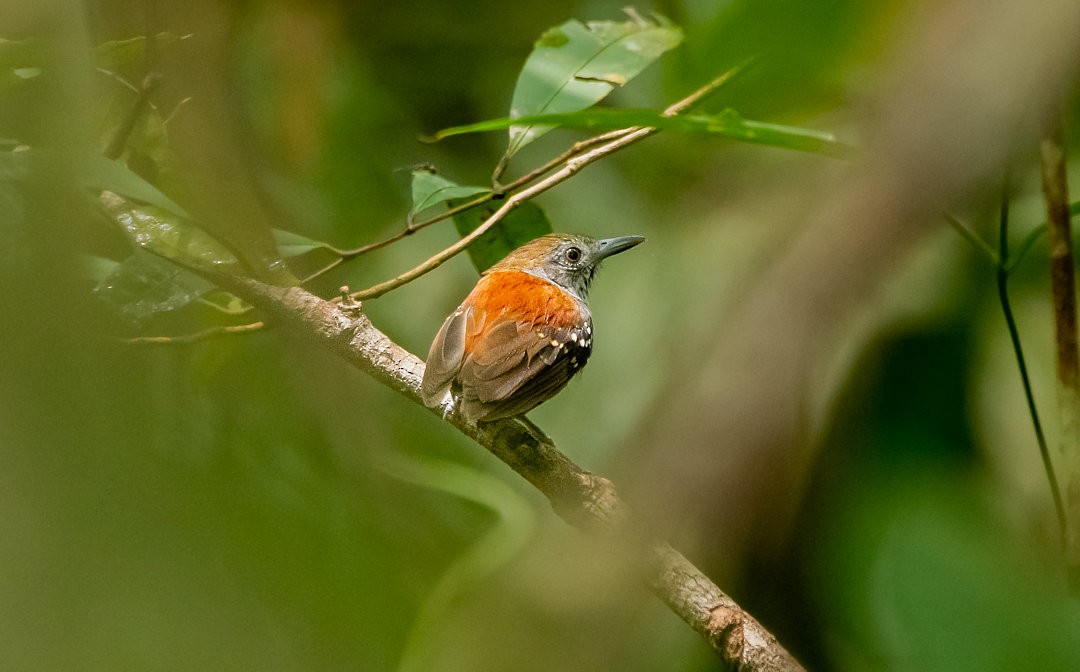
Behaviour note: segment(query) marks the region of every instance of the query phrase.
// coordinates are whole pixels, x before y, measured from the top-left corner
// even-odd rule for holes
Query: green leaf
[[[632,127],[650,127],[678,132],[712,135],[736,141],[843,157],[853,151],[850,146],[837,140],[832,134],[798,127],[747,120],[730,108],[718,114],[704,114],[698,113],[676,116],[666,116],[650,110],[594,108],[571,113],[537,115],[528,117],[493,119],[465,126],[453,127],[440,131],[434,136],[436,140],[460,134],[498,130],[511,127],[522,121],[550,126],[595,130],[617,129]]]
[[[0,39],[0,92],[14,86],[41,76],[45,65],[51,63],[50,52],[55,49],[55,44],[42,39],[13,40]],[[112,70],[143,58],[146,50],[146,36],[105,42],[94,48],[91,60],[96,67]],[[172,33],[162,32],[157,35],[157,48],[171,46],[192,36],[178,36]]]
[[[274,228],[273,232],[279,254],[287,260],[290,271],[298,278],[310,278],[342,262],[342,256],[339,250],[324,242],[313,240],[292,232]]]
[[[321,241],[317,241],[289,231],[280,229],[273,229],[272,232],[279,252],[282,257],[291,257],[303,254],[318,249],[323,249],[334,251],[333,247],[326,243]]]
[[[46,60],[46,52],[41,41],[36,39],[18,40],[0,39],[0,92],[38,77],[41,73],[40,67]]]
[[[93,155],[80,158],[80,182],[87,188],[96,191],[109,191],[131,199],[140,201],[177,216],[190,220],[193,218],[179,205],[153,185],[126,166],[123,162]],[[35,153],[42,150],[33,150],[25,154]]]
[[[94,48],[94,61],[97,66],[111,69],[134,62],[144,57],[147,39],[144,35],[131,38],[105,42]],[[190,38],[190,34],[180,36],[167,32],[157,33],[155,48],[171,46],[183,40]]]
[[[146,180],[119,161],[110,160],[94,154],[77,155],[71,160],[80,185],[95,192],[108,191],[149,204],[178,216],[191,219],[184,209]],[[0,178],[24,179],[42,162],[60,160],[52,150],[36,149],[24,151],[3,153],[0,157]]]
[[[584,24],[577,20],[571,20],[546,32],[535,45],[520,74],[514,92],[509,116],[520,121],[510,127],[509,142],[505,157],[509,158],[526,145],[547,132],[550,128],[520,119],[536,115],[572,112],[590,107],[608,95],[615,87],[624,85],[664,53],[680,44],[683,38],[681,30],[662,17],[658,17],[656,23],[639,19],[622,22],[603,21]]]
[[[475,268],[482,273],[506,256],[510,252],[528,241],[552,232],[552,226],[543,211],[532,202],[525,202],[514,208],[500,221],[482,235],[466,249]],[[463,237],[474,230],[494,213],[495,209],[492,203],[458,213],[452,218],[459,234]],[[458,204],[450,201],[451,208]]]
[[[107,190],[101,197],[101,201],[106,210],[137,245],[167,259],[174,259],[186,265],[198,265],[211,267],[237,263],[236,257],[223,245],[191,222],[152,205],[139,206]]]
[[[114,272],[121,263],[113,259],[92,255],[85,255],[80,260],[80,266],[82,273],[85,277],[98,283],[102,282]]]
[[[423,169],[417,169],[412,172],[412,194],[413,206],[412,213],[415,214],[444,202],[455,199],[463,199],[483,193],[490,193],[491,189],[483,187],[461,186],[429,170]]]
[[[184,306],[216,288],[212,283],[162,258],[146,252],[137,250],[132,256],[117,265],[95,288],[94,293],[112,306],[126,319],[138,323],[157,313],[174,310]]]

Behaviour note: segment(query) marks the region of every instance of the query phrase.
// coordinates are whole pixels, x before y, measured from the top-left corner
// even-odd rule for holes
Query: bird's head
[[[521,271],[550,281],[573,293],[582,300],[586,299],[590,285],[601,262],[606,258],[640,244],[646,239],[641,236],[629,236],[601,239],[595,239],[581,235],[552,233],[533,240],[514,250],[502,260],[490,268],[486,273],[501,271]]]

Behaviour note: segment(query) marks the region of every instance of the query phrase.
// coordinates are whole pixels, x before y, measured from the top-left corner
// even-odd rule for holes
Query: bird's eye
[[[582,253],[580,249],[576,247],[569,247],[565,252],[565,256],[568,261],[572,262],[576,262],[581,259]]]

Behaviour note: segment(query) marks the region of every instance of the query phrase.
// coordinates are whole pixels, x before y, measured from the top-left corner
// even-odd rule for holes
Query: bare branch
[[[129,344],[174,345],[190,344],[225,335],[247,334],[267,328],[266,322],[258,321],[250,324],[223,326],[210,328],[201,331],[183,335],[173,336],[147,336],[122,339],[122,342]]]
[[[361,311],[359,304],[336,305],[297,287],[283,288],[236,276],[214,276],[210,279],[265,311],[279,323],[298,332],[311,341],[334,352],[415,403],[422,405],[419,392],[425,364],[379,331]],[[737,669],[783,671],[803,669],[766,629],[680,554],[663,542],[639,543],[637,557],[629,560],[640,563],[648,573],[646,580],[656,595],[707,641],[726,663]],[[624,532],[631,529],[628,511],[609,480],[580,468],[528,423],[513,419],[481,424],[469,423],[455,413],[445,420],[491,452],[548,497],[556,513],[572,525],[587,531]]]
[[[1076,293],[1065,150],[1061,115],[1054,113],[1041,143],[1042,183],[1047,212],[1049,258],[1054,316],[1058,391],[1062,430],[1060,449],[1064,464],[1063,471],[1066,515],[1065,549],[1066,563],[1075,588],[1080,591],[1080,353],[1078,349]]]

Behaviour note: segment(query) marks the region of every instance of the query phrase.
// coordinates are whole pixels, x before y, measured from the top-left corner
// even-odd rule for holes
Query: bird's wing
[[[433,407],[442,403],[461,367],[465,357],[465,342],[469,320],[473,317],[471,308],[460,307],[446,319],[435,337],[429,350],[421,387],[421,396],[426,406]]]
[[[500,322],[479,336],[480,341],[472,348],[472,354],[462,362],[458,378],[462,386],[463,412],[472,420],[488,420],[522,414],[549,398],[565,385],[587,359],[590,350],[576,330],[546,326],[534,327],[515,319]]]

